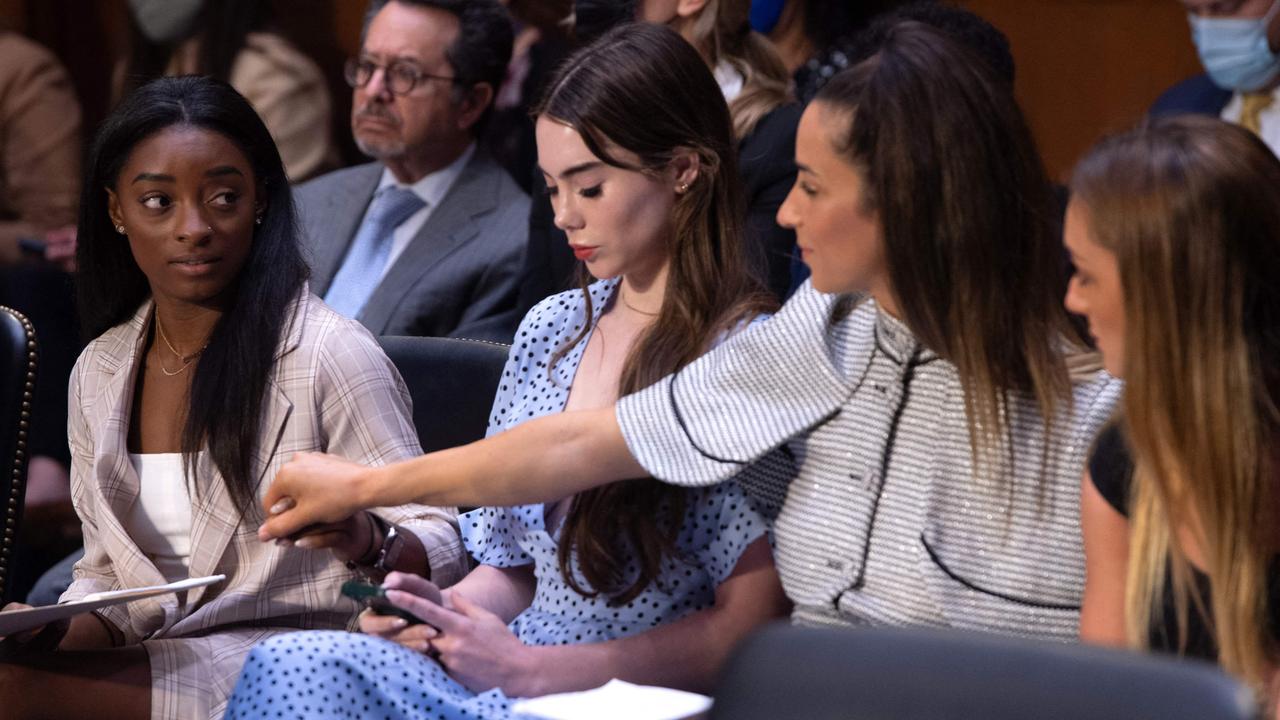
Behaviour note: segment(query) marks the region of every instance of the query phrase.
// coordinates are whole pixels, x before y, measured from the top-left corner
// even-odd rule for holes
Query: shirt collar
[[[399,182],[388,168],[384,168],[376,192],[380,192],[385,188],[395,186],[406,188],[422,199],[428,207],[435,207],[439,205],[474,154],[477,145],[473,142],[450,164],[421,178],[415,182],[407,185]]]
[[[731,103],[740,95],[744,87],[744,77],[731,63],[722,59],[715,67],[713,71],[715,79],[727,103]]]
[[[875,336],[878,347],[896,363],[903,364],[913,361],[920,363],[927,362],[937,358],[937,354],[921,344],[907,325],[899,319],[892,316],[877,304],[875,307],[876,313]]]

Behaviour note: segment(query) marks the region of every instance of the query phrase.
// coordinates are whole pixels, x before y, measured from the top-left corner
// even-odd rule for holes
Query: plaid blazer
[[[101,615],[121,631],[127,644],[142,643],[149,653],[153,676],[152,716],[156,718],[220,717],[247,651],[259,640],[286,629],[353,628],[358,605],[340,596],[339,585],[354,575],[330,553],[264,544],[255,535],[264,513],[255,506],[252,517],[241,519],[207,453],[198,466],[192,505],[190,576],[226,574],[225,582],[179,595],[167,595],[100,610]],[[421,452],[411,420],[410,399],[402,379],[366,329],[332,311],[307,290],[293,303],[266,392],[261,439],[253,461],[262,493],[282,464],[299,451],[324,451],[375,466],[415,456]],[[85,553],[62,600],[74,600],[94,592],[164,583],[163,576],[130,536],[124,520],[139,494],[139,480],[130,463],[126,445],[135,381],[153,308],[148,300],[131,319],[92,341],[77,361],[69,391],[73,500],[83,525]],[[465,573],[465,557],[457,534],[456,509],[412,505],[378,509],[380,515],[417,533],[428,550],[435,581],[449,585]]]

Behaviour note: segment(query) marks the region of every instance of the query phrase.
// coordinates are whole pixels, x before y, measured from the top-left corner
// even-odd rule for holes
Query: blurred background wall
[[[1050,173],[1064,179],[1081,153],[1103,133],[1132,124],[1164,88],[1199,71],[1184,13],[1178,0],[958,0],[960,4],[986,17],[1009,36],[1017,63],[1017,91],[1039,141]],[[53,50],[69,68],[84,106],[86,128],[93,128],[107,110],[111,63],[102,59],[115,57],[126,37],[125,0],[0,0],[0,24],[21,31]],[[330,77],[335,103],[335,128],[344,129],[351,96],[341,81],[341,61],[358,48],[364,0],[273,0],[283,33],[313,56]]]

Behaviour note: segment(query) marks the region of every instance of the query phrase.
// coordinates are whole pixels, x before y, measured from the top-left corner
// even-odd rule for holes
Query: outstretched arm
[[[270,516],[258,533],[262,540],[287,537],[315,523],[340,521],[362,508],[413,503],[469,506],[526,504],[556,500],[610,482],[647,475],[626,446],[613,406],[600,409],[566,412],[535,419],[487,439],[378,468],[369,468],[329,455],[301,453],[283,467],[266,493],[264,504]]]

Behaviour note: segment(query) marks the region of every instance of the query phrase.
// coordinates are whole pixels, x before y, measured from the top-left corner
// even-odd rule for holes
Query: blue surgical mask
[[[1268,37],[1268,27],[1280,9],[1280,0],[1275,1],[1264,17],[1255,19],[1235,18],[1218,18],[1189,16],[1193,39],[1203,66],[1216,85],[1226,89],[1248,92],[1260,90],[1280,76],[1280,58],[1271,49]]]
[[[751,0],[749,19],[751,27],[756,31],[766,35],[772,31],[780,18],[787,0]]]

